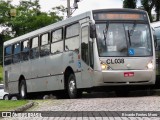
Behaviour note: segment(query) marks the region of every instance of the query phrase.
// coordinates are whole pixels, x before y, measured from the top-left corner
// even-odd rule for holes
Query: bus
[[[156,49],[156,76],[157,74],[156,79],[156,88],[159,88],[160,86],[160,79],[159,81],[160,77],[160,21],[155,22],[151,23],[151,27],[153,28],[153,33],[156,43],[155,47],[156,45],[155,51]]]
[[[77,98],[81,96],[83,91],[92,90],[115,90],[118,95],[120,91],[124,92],[128,92],[130,91],[122,88],[134,87],[137,89],[143,87],[151,86],[155,84],[156,65],[155,64],[155,50],[153,37],[148,16],[146,12],[141,10],[125,9],[100,9],[89,11],[84,13],[67,19],[50,25],[26,34],[5,42],[4,43],[4,58],[3,58],[5,89],[10,95],[18,95],[23,99],[27,98],[31,94],[40,95],[43,93],[51,93],[58,90],[57,94],[69,98]]]

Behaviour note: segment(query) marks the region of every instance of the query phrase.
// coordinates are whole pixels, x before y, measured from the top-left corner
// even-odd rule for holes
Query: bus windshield
[[[113,22],[115,23],[97,23],[96,26],[97,36],[97,40],[99,55],[100,57],[115,56],[134,56],[132,57],[141,56],[151,56],[152,54],[152,50],[151,37],[148,24],[143,24],[134,22],[134,23],[118,23]]]

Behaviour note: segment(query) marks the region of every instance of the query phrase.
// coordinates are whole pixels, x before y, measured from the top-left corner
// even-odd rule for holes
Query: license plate
[[[124,72],[124,77],[133,77],[134,76],[134,72]]]

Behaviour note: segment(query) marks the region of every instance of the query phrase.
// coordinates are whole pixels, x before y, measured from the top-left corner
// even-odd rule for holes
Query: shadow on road
[[[100,92],[86,93],[87,92],[83,93],[82,98],[105,98],[120,97],[137,97],[152,96],[160,96],[160,90],[138,90],[136,91],[131,91],[127,94],[129,95],[125,95],[117,96],[115,92]]]
[[[92,93],[83,92],[82,96],[83,97],[79,99],[83,99],[98,98],[111,98],[126,97],[137,97],[152,96],[160,96],[160,89],[156,90],[143,90],[131,91],[126,95],[121,94],[123,95],[117,95],[116,92],[112,91],[114,92],[90,92]],[[30,98],[34,100],[39,99],[56,99],[58,98],[54,95],[50,94],[51,95],[46,95],[42,97],[43,96],[36,98]]]

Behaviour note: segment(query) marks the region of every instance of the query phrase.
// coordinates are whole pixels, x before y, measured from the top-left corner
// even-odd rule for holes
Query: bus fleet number
[[[108,64],[124,64],[124,59],[107,59],[106,62]]]

